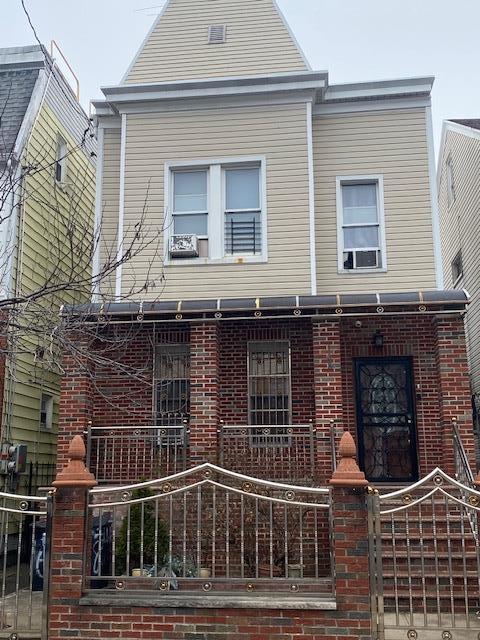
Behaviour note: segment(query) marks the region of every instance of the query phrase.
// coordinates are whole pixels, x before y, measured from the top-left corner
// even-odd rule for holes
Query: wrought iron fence
[[[130,483],[177,473],[185,469],[187,465],[188,431],[187,425],[175,426],[156,426],[137,426],[91,427],[87,434],[87,465],[99,483],[120,484]]]
[[[266,479],[280,481],[291,481],[309,483],[313,482],[315,466],[316,436],[316,430],[313,424],[305,425],[272,425],[268,426],[236,425],[222,425],[219,431],[219,461],[221,466],[237,472],[258,476]]]
[[[46,638],[46,616],[48,597],[48,581],[43,578],[48,575],[51,510],[52,500],[51,496],[41,497],[26,496],[1,492],[0,498],[0,637],[8,637],[2,635],[2,631],[10,638],[31,637],[39,637]]]
[[[370,494],[370,555],[372,583],[372,606],[378,639],[398,637],[403,632],[411,638],[423,637],[425,632],[433,634],[438,631],[438,637],[451,638],[453,629],[459,637],[476,638],[480,631],[480,549],[478,535],[478,519],[480,511],[480,492],[455,480],[437,468],[420,481],[400,490],[380,495],[374,491]]]
[[[90,541],[95,550],[91,573],[86,578],[86,589],[157,589],[169,594],[243,592],[252,594],[270,592],[294,594],[301,590],[305,594],[331,593],[330,566],[330,491],[325,488],[304,487],[265,481],[232,472],[207,463],[190,470],[158,480],[114,488],[99,487],[90,491],[89,518],[96,532],[108,532]]]

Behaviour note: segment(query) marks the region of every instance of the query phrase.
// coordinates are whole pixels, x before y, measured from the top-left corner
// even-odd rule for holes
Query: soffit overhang
[[[433,76],[330,85],[327,71],[305,71],[293,73],[206,79],[142,84],[126,84],[102,88],[106,100],[93,101],[97,117],[114,116],[142,106],[153,105],[161,109],[163,103],[181,103],[186,101],[215,99],[220,101],[234,98],[263,97],[266,103],[274,96],[288,95],[293,96],[297,95],[300,100],[314,102],[317,110],[347,103],[376,102],[383,102],[394,99],[401,100],[419,98],[429,99],[434,81]]]

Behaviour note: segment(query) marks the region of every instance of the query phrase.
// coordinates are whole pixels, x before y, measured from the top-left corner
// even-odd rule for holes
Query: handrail
[[[456,479],[472,487],[474,484],[475,477],[470,465],[458,427],[457,421],[453,419],[452,424],[454,451],[455,471]]]

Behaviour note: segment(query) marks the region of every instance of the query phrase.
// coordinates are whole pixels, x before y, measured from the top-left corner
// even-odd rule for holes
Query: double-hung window
[[[190,234],[195,234],[200,242],[202,253],[207,252],[208,230],[208,169],[195,170],[173,171],[173,234],[177,235]]]
[[[260,193],[260,167],[249,167],[247,168],[224,168],[225,182],[225,251],[226,255],[243,254],[256,254],[261,253],[261,216]]]
[[[266,258],[266,219],[264,185],[265,166],[263,158],[232,161],[222,160],[214,163],[189,165],[167,165],[169,179],[167,186],[171,191],[167,199],[172,214],[166,223],[170,239],[170,257],[179,261],[186,258],[208,261],[246,261]],[[172,251],[172,243],[182,242],[189,248],[182,252],[182,245],[176,244]]]
[[[65,182],[66,178],[68,149],[66,141],[59,135],[57,139],[56,155],[55,160],[55,181],[61,184]]]
[[[386,267],[383,212],[383,190],[381,177],[367,178],[337,178],[338,239],[339,271],[343,272],[348,271],[379,270]]]

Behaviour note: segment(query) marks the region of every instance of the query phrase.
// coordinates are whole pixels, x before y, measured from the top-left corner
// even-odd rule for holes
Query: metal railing
[[[50,528],[52,509],[52,495],[44,497],[27,496],[1,492],[0,498],[0,637],[18,638],[23,637],[41,637],[46,640],[47,625],[48,579],[44,581],[44,577],[48,576]]]
[[[457,480],[465,485],[472,487],[474,486],[474,474],[471,468],[460,433],[457,422],[453,420],[452,425],[454,452],[455,470],[455,476]]]
[[[222,424],[219,430],[219,462],[222,467],[238,472],[262,477],[270,480],[283,481],[293,480],[297,482],[312,483],[315,469],[316,430],[313,424],[301,425],[272,425],[268,426],[236,425],[226,425]]]
[[[419,638],[424,633],[446,637],[444,629],[454,629],[458,637],[473,638],[480,634],[480,551],[476,525],[480,512],[480,492],[452,478],[437,468],[418,482],[396,491],[380,495],[374,490],[369,495],[370,525],[370,570],[372,578],[372,607],[379,638],[398,637],[415,629]]]
[[[330,492],[328,488],[316,488],[271,482],[239,474],[206,463],[193,469],[168,477],[144,483],[114,488],[98,487],[89,492],[89,518],[96,532],[107,531],[98,540],[92,541],[95,551],[91,574],[86,576],[85,589],[124,590],[160,590],[165,596],[198,593],[205,596],[228,592],[254,595],[273,591],[293,595],[301,589],[303,594],[331,593],[329,528]]]
[[[87,433],[87,465],[99,483],[122,484],[140,481],[177,473],[184,470],[187,466],[188,430],[187,425],[175,426],[134,426],[90,427]]]

